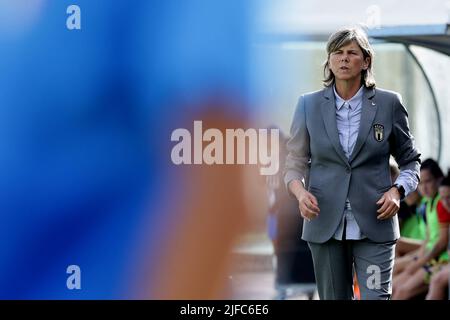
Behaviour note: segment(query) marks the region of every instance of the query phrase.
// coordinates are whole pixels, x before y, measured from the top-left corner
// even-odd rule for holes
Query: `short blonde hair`
[[[374,52],[369,42],[367,35],[364,30],[358,27],[346,27],[341,29],[340,29],[331,35],[326,46],[327,54],[327,59],[324,63],[324,78],[323,82],[326,87],[333,85],[335,81],[335,77],[329,66],[329,59],[331,54],[353,41],[357,43],[361,49],[365,58],[369,57],[370,59],[369,64],[367,69],[361,71],[361,80],[365,87],[370,88],[375,87],[375,81],[373,71],[373,64]]]

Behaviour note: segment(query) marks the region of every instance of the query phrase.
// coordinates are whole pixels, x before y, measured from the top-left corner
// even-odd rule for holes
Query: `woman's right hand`
[[[308,221],[312,219],[317,218],[320,212],[320,208],[318,206],[318,202],[315,196],[313,195],[309,192],[304,189],[298,194],[297,200],[298,198],[300,212],[302,217]]]
[[[318,206],[318,202],[314,195],[313,195],[305,189],[301,181],[297,180],[293,180],[288,185],[289,189],[292,193],[298,200],[300,213],[302,217],[308,221],[315,218],[319,215],[320,210]]]

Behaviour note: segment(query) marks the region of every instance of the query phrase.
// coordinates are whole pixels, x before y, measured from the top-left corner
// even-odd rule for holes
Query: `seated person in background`
[[[434,221],[437,220],[436,205],[437,205],[439,195],[438,190],[441,180],[444,175],[437,162],[431,159],[427,159],[422,164],[420,168],[420,173],[421,181],[419,182],[418,191],[423,197],[418,208],[417,215],[426,221],[428,216],[436,218],[430,220]],[[439,225],[435,223],[431,225],[427,224],[425,226],[425,239],[419,245],[412,240],[401,239],[397,242],[396,255],[393,274],[394,278],[404,271],[406,267],[419,257],[424,255],[426,250],[430,250],[439,237]]]
[[[450,264],[447,264],[438,271],[433,274],[430,282],[429,291],[426,297],[427,300],[441,300],[448,299],[448,290],[450,274]],[[439,192],[441,199],[438,204],[437,208],[439,219],[442,223],[450,224],[450,170],[447,175],[443,180],[439,189]],[[448,246],[448,251],[450,254],[450,246]]]
[[[442,180],[443,174],[437,163],[433,159],[428,159],[421,164],[420,176],[421,180],[418,187],[427,199],[426,206],[427,236],[425,243],[412,258],[401,273],[394,275],[393,288],[393,299],[408,299],[427,292],[431,273],[440,269],[448,260],[447,248],[448,242],[448,222],[438,220],[437,208],[440,198],[438,192],[438,188]]]
[[[418,250],[424,242],[426,238],[426,224],[424,219],[426,206],[426,199],[422,197],[417,190],[408,195],[400,204],[400,208],[398,213],[399,219],[401,238],[397,241],[396,248],[396,257],[400,257],[404,255]]]
[[[422,202],[422,198],[418,191],[412,191],[400,204],[400,208],[397,214],[398,215],[401,238],[396,242],[395,253],[396,258],[413,251],[419,249],[426,237],[426,227],[424,218],[420,211]],[[391,181],[396,181],[399,174],[399,170],[397,164],[391,159],[390,168]]]

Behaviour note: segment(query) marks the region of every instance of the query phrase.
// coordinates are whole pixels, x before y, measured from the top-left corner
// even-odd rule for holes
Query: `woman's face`
[[[445,209],[450,212],[450,187],[448,186],[440,186],[439,188],[439,192],[441,199],[441,201]]]
[[[365,58],[361,49],[355,40],[343,46],[337,50],[331,53],[329,59],[329,66],[335,77],[336,81],[345,81],[352,80],[361,81],[361,71],[367,69],[369,65],[370,59],[369,57]]]
[[[439,180],[434,177],[428,169],[422,169],[424,170],[420,170],[420,180],[418,188],[419,188],[419,192],[424,196],[430,198],[434,197],[438,191],[439,184]]]

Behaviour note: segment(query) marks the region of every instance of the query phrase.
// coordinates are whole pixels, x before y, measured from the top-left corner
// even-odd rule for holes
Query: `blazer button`
[[[347,167],[346,170],[347,173],[351,173],[351,168]]]

